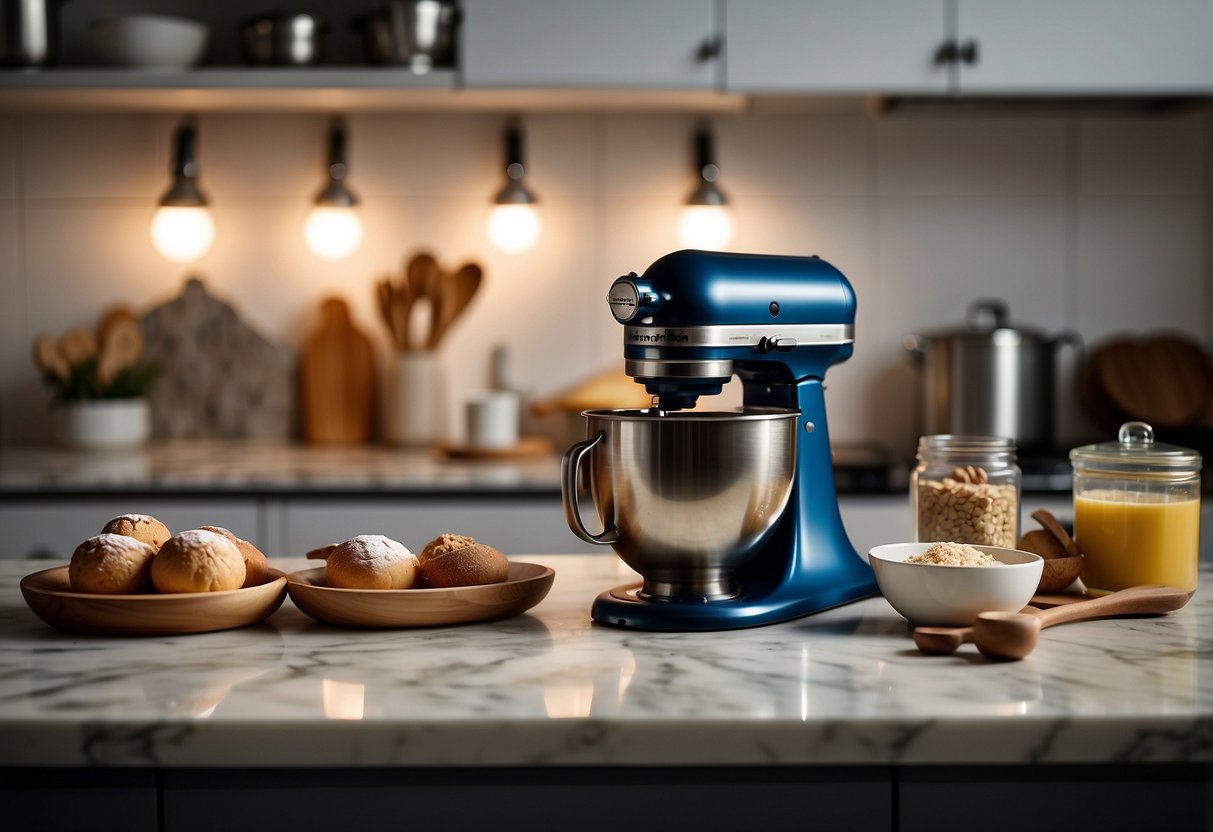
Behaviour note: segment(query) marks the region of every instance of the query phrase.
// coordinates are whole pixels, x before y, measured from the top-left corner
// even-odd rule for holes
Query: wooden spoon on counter
[[[1189,601],[1189,595],[1185,590],[1162,586],[1138,586],[1089,600],[1033,612],[1031,607],[1018,613],[988,612],[979,614],[972,627],[916,627],[912,635],[920,652],[938,655],[953,653],[964,643],[975,643],[982,654],[993,659],[1018,660],[1030,654],[1036,645],[1041,629],[1060,624],[1123,615],[1157,615],[1180,609]]]

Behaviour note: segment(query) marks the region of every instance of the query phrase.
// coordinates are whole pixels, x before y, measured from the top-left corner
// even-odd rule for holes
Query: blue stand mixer
[[[852,355],[856,298],[850,283],[837,269],[819,258],[736,254],[683,250],[661,257],[641,275],[631,273],[614,281],[607,298],[613,314],[624,327],[625,371],[655,397],[649,411],[587,411],[588,438],[565,453],[562,485],[569,528],[586,541],[613,545],[621,558],[645,577],[644,585],[625,585],[602,593],[593,603],[592,618],[604,624],[652,630],[687,631],[752,627],[796,618],[876,594],[873,572],[851,545],[839,515],[822,389],[826,369]],[[718,394],[735,373],[743,384],[743,411],[739,414],[689,412],[700,396]],[[581,521],[577,495],[585,458],[591,459],[590,484],[605,528],[593,535]],[[732,537],[722,550],[702,558],[695,539],[713,526],[732,525]]]

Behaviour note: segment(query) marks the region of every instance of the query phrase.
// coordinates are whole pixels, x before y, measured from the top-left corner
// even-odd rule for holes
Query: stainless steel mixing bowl
[[[586,410],[587,439],[566,451],[562,466],[562,488],[566,517],[573,532],[587,542],[612,545],[623,561],[645,578],[641,596],[647,599],[719,599],[736,595],[735,571],[752,557],[770,534],[787,504],[795,473],[798,411],[766,410],[737,413],[682,412],[665,414],[642,410]],[[589,532],[581,517],[577,492],[584,472],[604,530],[600,535]]]

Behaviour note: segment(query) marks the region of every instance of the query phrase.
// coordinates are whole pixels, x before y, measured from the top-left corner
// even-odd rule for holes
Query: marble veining
[[[724,633],[647,633],[594,626],[587,615],[594,595],[633,576],[611,555],[521,557],[550,565],[558,573],[551,595],[530,613],[509,620],[456,627],[392,631],[345,630],[313,622],[288,602],[263,624],[237,631],[165,638],[92,638],[55,632],[28,611],[16,585],[31,564],[0,561],[0,765],[112,766],[331,765],[822,764],[1212,762],[1213,747],[1213,571],[1202,572],[1203,589],[1185,609],[1166,617],[1078,623],[1045,630],[1036,652],[1020,663],[988,663],[970,644],[951,657],[926,657],[915,651],[904,620],[880,597],[784,624]],[[287,571],[311,566],[302,560],[276,562]]]

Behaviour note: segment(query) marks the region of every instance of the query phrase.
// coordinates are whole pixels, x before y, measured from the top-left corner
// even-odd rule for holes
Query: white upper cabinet
[[[964,93],[1043,94],[1186,94],[1213,91],[1213,0],[986,0],[958,0],[957,43],[962,47],[973,44],[972,62],[960,64],[959,89]]]
[[[936,61],[936,53],[949,37],[947,0],[725,0],[725,89],[734,92],[908,93],[941,94],[950,89],[950,65]]]
[[[1213,0],[725,0],[725,89],[734,92],[1025,95],[1142,95],[1206,94],[1213,89]]]
[[[462,59],[467,88],[619,88],[712,89],[718,86],[719,44],[714,0],[464,0]]]

